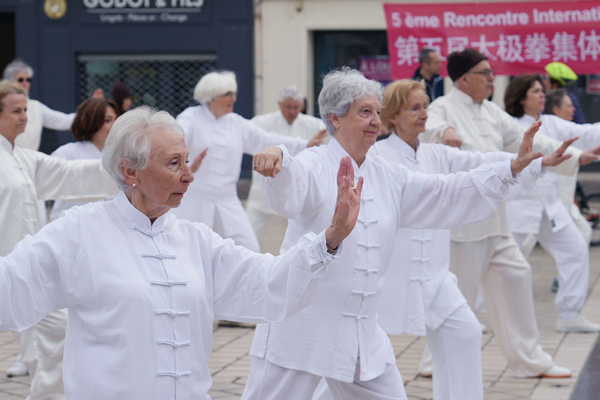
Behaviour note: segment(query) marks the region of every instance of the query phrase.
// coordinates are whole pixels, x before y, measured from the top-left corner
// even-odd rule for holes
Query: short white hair
[[[292,85],[284,87],[284,88],[280,91],[278,100],[280,103],[288,99],[294,100],[297,101],[304,101],[304,94],[299,90],[297,86],[293,85]]]
[[[148,131],[159,128],[172,130],[184,136],[184,129],[169,113],[146,106],[142,106],[124,113],[114,123],[106,140],[102,153],[102,163],[105,169],[116,183],[120,190],[127,191],[131,189],[124,176],[121,169],[121,160],[127,160],[127,167],[136,170],[144,170],[149,166],[151,154],[151,145],[147,135]]]
[[[339,70],[335,70],[328,73],[323,79],[323,86],[318,99],[320,114],[328,132],[333,135],[335,129],[329,117],[330,113],[341,118],[346,115],[351,105],[355,100],[365,96],[377,95],[380,102],[382,101],[383,89],[379,82],[365,78],[359,71],[348,67],[344,67]]]
[[[231,71],[220,71],[218,72],[212,72],[205,75],[198,82],[194,90],[194,99],[204,106],[217,97],[230,92],[237,93],[237,85],[235,73]]]
[[[5,68],[3,72],[3,78],[5,81],[12,82],[14,75],[21,71],[26,71],[30,78],[32,78],[34,74],[34,70],[26,63],[19,59],[15,59],[15,60],[8,64]]]

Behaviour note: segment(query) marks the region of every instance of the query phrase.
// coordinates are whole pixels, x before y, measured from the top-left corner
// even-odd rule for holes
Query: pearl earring
[[[136,186],[136,184],[134,182],[132,186],[135,188]]]

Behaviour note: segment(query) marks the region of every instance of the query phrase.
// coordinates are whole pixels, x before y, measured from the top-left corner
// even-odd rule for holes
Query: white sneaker
[[[540,378],[568,378],[572,376],[572,372],[571,370],[567,368],[555,365],[549,369],[545,372],[539,375]]]
[[[600,331],[600,324],[593,323],[588,320],[581,314],[577,314],[576,316],[568,320],[564,320],[559,318],[557,320],[556,327],[556,331],[561,332],[596,332]]]
[[[29,375],[29,372],[27,368],[22,361],[20,354],[19,357],[17,361],[11,367],[7,369],[6,374],[9,378],[17,376],[24,376]]]

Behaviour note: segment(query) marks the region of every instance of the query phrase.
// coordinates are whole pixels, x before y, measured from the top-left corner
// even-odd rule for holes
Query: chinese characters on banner
[[[589,74],[600,73],[600,1],[579,2],[548,2],[429,4],[410,5],[406,4],[384,4],[386,18],[391,70],[394,79],[410,78],[419,66],[418,56],[423,47],[437,50],[443,61],[442,75],[446,75],[445,61],[448,54],[470,47],[475,48],[487,56],[497,75],[516,75],[522,73],[542,72],[545,65],[553,61],[563,62],[579,74]]]

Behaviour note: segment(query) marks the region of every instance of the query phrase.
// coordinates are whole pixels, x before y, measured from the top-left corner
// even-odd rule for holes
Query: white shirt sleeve
[[[286,146],[292,154],[296,154],[307,147],[308,141],[304,139],[286,136],[271,132],[265,130],[247,120],[244,119],[243,124],[243,152],[247,154],[254,155],[260,152],[270,146],[274,146],[282,144]]]
[[[66,130],[70,130],[72,124],[76,114],[74,113],[68,114],[58,111],[51,109],[45,105],[40,103],[42,108],[42,125],[46,128],[62,131]]]
[[[35,184],[38,198],[43,200],[52,199],[70,200],[89,199],[102,199],[115,194],[118,190],[116,184],[103,168],[100,160],[66,160],[53,157],[37,152],[32,151],[36,165]]]

